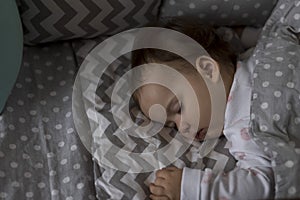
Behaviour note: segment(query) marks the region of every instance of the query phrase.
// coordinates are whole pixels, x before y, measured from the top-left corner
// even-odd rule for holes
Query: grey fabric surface
[[[19,8],[24,30],[24,42],[28,44],[35,44],[59,40],[63,40],[77,38],[91,38],[100,35],[112,35],[121,31],[127,29],[144,25],[148,22],[156,19],[158,12],[158,8],[160,4],[160,0],[149,0],[145,1],[135,0],[83,0],[85,1],[77,0],[68,1],[66,0],[34,0],[18,0]]]
[[[300,169],[300,56],[300,0],[283,0],[279,1],[271,16],[268,20],[263,30],[261,38],[250,61],[255,67],[253,77],[253,89],[251,115],[251,131],[252,135],[262,149],[271,157],[275,180],[275,198],[280,198],[295,199],[300,197],[300,177],[299,173]]]
[[[59,44],[48,44],[44,46],[32,47],[25,47],[24,52],[23,63],[18,78],[5,107],[4,111],[0,116],[0,199],[6,199],[10,200],[21,199],[61,199],[65,200],[80,199],[96,199],[93,174],[93,164],[90,155],[81,142],[75,130],[72,115],[71,105],[72,99],[72,87],[77,69],[76,61],[73,56],[73,52],[70,43],[61,43]]]
[[[209,23],[220,26],[229,25],[235,25],[258,26],[263,26],[266,20],[270,14],[277,0],[243,0],[245,1],[237,0],[173,0],[164,0],[161,9],[160,13],[160,17],[173,16],[191,16],[194,18],[198,18],[201,22],[205,23]]]
[[[147,199],[149,193],[148,186],[149,182],[153,177],[153,173],[142,173],[136,174],[119,171],[101,166],[91,160],[91,155],[83,146],[78,136],[72,119],[71,100],[73,82],[79,65],[90,49],[100,42],[103,38],[92,40],[74,41],[72,46],[67,42],[59,44],[50,44],[24,48],[24,58],[19,76],[4,111],[0,116],[0,198],[5,199],[64,199],[68,200],[77,199],[127,199]],[[221,138],[212,155],[208,156],[201,161],[196,154],[184,154],[179,162],[187,166],[198,168],[210,167],[215,170],[224,170],[229,171],[235,164],[235,160],[229,155],[225,138]],[[129,62],[128,55],[116,60],[114,71],[107,72],[108,76],[103,76],[104,83],[99,88],[98,92],[101,97],[114,80],[107,77],[113,77],[117,78],[122,75],[128,66],[119,64]],[[146,144],[141,141],[136,141],[139,146],[135,151],[141,151]],[[109,116],[109,106],[102,113],[113,121]],[[164,146],[168,140],[161,138]],[[74,53],[72,47],[76,50],[76,59],[74,59]],[[102,98],[106,101],[110,99]]]
[[[88,74],[90,78],[94,76],[92,85],[85,85],[82,92],[83,96],[82,102],[78,101],[76,104],[82,103],[82,105],[88,113],[78,113],[77,115],[81,117],[83,121],[95,122],[95,115],[100,122],[99,127],[99,133],[103,134],[100,140],[96,138],[93,142],[93,146],[94,150],[96,179],[95,183],[97,194],[99,199],[149,199],[149,183],[153,181],[154,176],[154,172],[143,172],[143,169],[152,167],[156,162],[152,163],[142,157],[131,154],[128,156],[128,160],[120,160],[118,156],[122,150],[124,151],[141,154],[148,151],[160,149],[168,145],[175,136],[175,131],[166,127],[158,134],[148,139],[130,136],[130,129],[121,130],[113,117],[113,112],[118,109],[116,105],[112,104],[111,93],[116,83],[130,68],[130,53],[120,57],[111,64],[101,77],[97,74],[102,70],[97,69],[97,65],[90,65],[86,71],[82,71],[81,81],[85,82]],[[235,165],[235,161],[228,151],[225,138],[221,137],[215,149],[208,155],[202,159],[199,153],[199,143],[193,143],[185,152],[180,152],[183,147],[176,149],[177,153],[181,153],[179,158],[171,164],[179,167],[188,166],[192,168],[204,169],[205,167],[209,167],[215,172],[224,170],[229,172]],[[74,41],[73,46],[77,57],[79,66],[87,54],[105,38],[89,40]],[[146,124],[149,122],[142,114],[137,106],[131,101],[131,116],[126,117],[114,116],[119,120],[128,120],[132,117],[137,124]],[[113,55],[126,45],[125,37],[123,40],[107,43],[106,49]],[[92,104],[93,95],[89,88],[94,88],[95,77],[100,79],[96,90],[98,106]],[[127,166],[129,170],[133,168],[140,168],[141,173],[130,173],[114,168],[118,166]],[[111,163],[115,163],[113,168],[104,164],[98,165],[97,158],[102,156],[103,159],[108,159]],[[158,154],[156,159],[168,162],[168,158],[162,154]],[[104,148],[104,154],[100,155],[98,149],[105,145],[109,148]],[[93,107],[97,108],[96,113],[92,114]],[[94,138],[98,135],[93,132]],[[96,55],[100,59],[101,55]],[[112,55],[104,54],[109,57]]]

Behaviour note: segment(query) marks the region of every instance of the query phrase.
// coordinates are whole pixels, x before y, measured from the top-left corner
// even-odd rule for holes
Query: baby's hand
[[[156,171],[156,177],[155,182],[150,184],[150,189],[151,193],[150,198],[153,200],[180,200],[181,183],[182,175],[182,169],[181,169],[174,167],[169,167],[164,169]]]

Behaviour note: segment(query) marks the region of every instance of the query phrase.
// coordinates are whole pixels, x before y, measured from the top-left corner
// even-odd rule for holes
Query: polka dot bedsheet
[[[12,200],[17,199],[61,199],[65,200],[90,199],[148,199],[150,192],[147,185],[153,178],[154,173],[128,173],[98,165],[92,158],[92,156],[86,149],[81,141],[73,121],[72,102],[72,90],[77,72],[84,58],[94,46],[98,44],[105,39],[100,37],[95,39],[45,44],[37,46],[25,46],[24,49],[22,65],[14,87],[3,111],[0,115],[0,199]],[[216,171],[221,170],[230,171],[235,165],[235,160],[229,153],[226,139],[222,137],[212,152],[204,158],[200,158],[197,152],[192,148],[178,160],[177,165],[181,166],[185,165],[196,168],[208,167]],[[120,76],[124,74],[124,70],[128,69],[130,61],[128,55],[116,60],[115,66],[102,77],[98,90],[100,96],[104,102],[108,101],[106,94],[113,82]],[[98,112],[112,122],[109,109],[104,110]],[[162,138],[162,146],[167,144],[167,138]],[[137,146],[143,148],[142,142],[137,140]],[[106,130],[106,134],[111,135],[110,130]],[[119,141],[116,137],[115,144]],[[108,104],[103,107],[108,108]]]
[[[249,62],[255,65],[253,76],[253,87],[251,113],[251,134],[261,148],[268,154],[271,159],[275,180],[275,190],[276,194],[275,198],[300,198],[300,177],[299,173],[300,169],[300,56],[300,0],[280,0],[263,29],[261,37]]]
[[[264,25],[265,22],[268,18],[277,0],[236,0],[166,0],[162,2],[162,8],[160,13],[160,17],[175,16],[190,16],[197,17],[201,22],[208,23],[221,26],[238,25],[243,25],[260,27]]]
[[[92,159],[90,154],[85,148],[77,135],[72,116],[72,88],[76,74],[83,57],[96,45],[102,40],[91,40],[57,43],[24,48],[23,62],[18,78],[5,107],[4,111],[0,115],[0,199],[63,199],[67,200],[84,199],[146,199],[149,193],[147,184],[154,178],[152,173],[133,174],[98,166]],[[276,184],[276,197],[280,198],[291,197],[299,197],[300,185],[299,170],[300,139],[299,135],[300,125],[299,67],[300,0],[281,0],[276,6],[275,10],[267,22],[257,47],[250,61],[256,65],[253,82],[257,89],[253,91],[252,102],[252,110],[251,133],[261,147],[273,157],[273,166]],[[218,170],[231,170],[236,163],[228,153],[225,139],[221,138],[218,144],[209,156],[199,160],[195,152],[184,154],[178,161],[177,165],[199,168],[209,167]],[[125,65],[107,73],[102,79],[105,83],[102,88],[107,92],[115,77],[122,75]],[[109,120],[109,110],[103,110],[102,114]],[[124,57],[120,62],[128,62],[129,58]],[[104,101],[107,96],[103,95]]]
[[[86,199],[96,199],[93,174],[93,163],[90,155],[80,141],[73,124],[71,104],[72,98],[72,88],[77,68],[70,42],[66,42],[34,47],[24,47],[23,62],[17,80],[5,107],[4,111],[0,115],[0,199],[61,199],[65,200]]]

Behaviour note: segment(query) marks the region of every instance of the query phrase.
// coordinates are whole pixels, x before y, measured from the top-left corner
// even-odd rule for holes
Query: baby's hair
[[[235,67],[236,56],[231,49],[229,44],[223,40],[217,35],[215,30],[213,26],[201,24],[196,22],[196,19],[185,17],[166,17],[158,20],[159,21],[152,22],[146,25],[146,27],[158,27],[171,29],[182,33],[192,38],[196,41],[208,52],[211,57],[219,63],[225,64],[232,63]],[[166,62],[175,60],[180,59],[184,59],[179,56],[171,52],[159,49],[147,48],[132,51],[132,55],[131,62],[132,68],[138,66],[142,64],[150,63],[151,61],[162,62]]]
[[[200,44],[219,65],[221,69],[225,67],[229,67],[234,69],[236,65],[236,56],[229,44],[220,38],[217,34],[214,27],[209,25],[206,25],[196,22],[200,20],[188,17],[166,17],[158,20],[149,24],[145,27],[158,27],[170,29],[177,31],[186,35],[190,37]],[[182,57],[171,52],[165,50],[150,48],[145,48],[132,51],[131,58],[131,64],[132,68],[145,64],[152,63],[157,62],[155,63],[167,62],[176,60],[181,61],[186,61]],[[138,92],[135,92],[133,97],[137,102],[138,98]],[[186,65],[182,65],[180,70],[183,70]]]

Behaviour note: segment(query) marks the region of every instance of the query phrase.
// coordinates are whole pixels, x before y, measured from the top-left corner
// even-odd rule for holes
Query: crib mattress
[[[49,44],[44,46],[28,47],[24,48],[23,62],[15,85],[8,100],[3,112],[0,116],[0,199],[64,199],[68,200],[77,199],[96,199],[93,174],[93,163],[90,155],[81,142],[75,130],[71,111],[72,87],[77,68],[76,62],[70,42]]]
[[[149,190],[147,184],[153,179],[154,173],[128,173],[101,166],[93,160],[91,155],[86,149],[79,137],[74,124],[72,109],[72,91],[75,78],[80,65],[89,51],[106,38],[98,38],[87,40],[77,40],[61,43],[51,43],[32,47],[26,46],[24,50],[22,65],[16,82],[4,110],[0,115],[0,199],[64,199],[68,200],[77,199],[149,199]],[[214,169],[229,171],[235,166],[235,161],[228,151],[226,138],[222,137],[212,153],[202,160],[203,164],[197,162],[198,158],[185,153],[179,161],[192,168],[207,167]],[[100,90],[107,91],[113,80],[104,77],[118,77],[123,74],[129,59],[125,56],[115,63],[120,66],[115,66],[113,71],[107,72],[116,75],[101,77]]]

